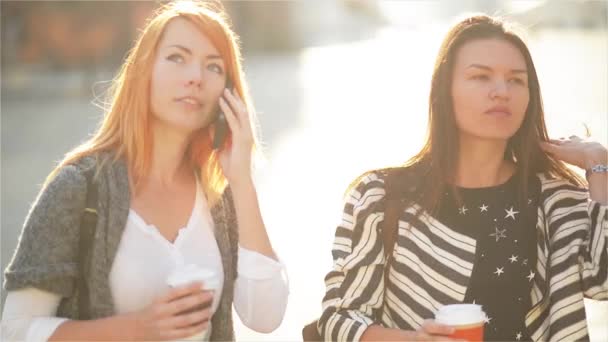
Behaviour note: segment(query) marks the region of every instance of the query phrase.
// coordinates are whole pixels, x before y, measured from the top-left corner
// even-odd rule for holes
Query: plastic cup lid
[[[435,315],[435,322],[448,325],[462,325],[473,324],[483,322],[486,320],[486,316],[482,309],[481,305],[475,304],[454,304],[441,307]]]
[[[202,282],[205,289],[216,290],[219,286],[219,279],[217,273],[211,270],[203,268],[193,264],[190,264],[176,268],[168,277],[167,284],[172,287],[176,287],[189,284],[195,282]]]

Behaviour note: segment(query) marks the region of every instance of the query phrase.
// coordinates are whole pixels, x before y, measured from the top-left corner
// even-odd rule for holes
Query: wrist
[[[137,312],[134,312],[116,316],[120,323],[118,324],[124,333],[126,338],[131,341],[139,341],[144,340],[144,330],[143,328]]]
[[[606,166],[608,163],[608,154],[605,149],[603,149],[587,155],[584,161],[584,169],[589,172],[592,168],[597,166],[600,165]]]
[[[597,178],[601,176],[607,177],[608,175],[608,165],[602,164],[597,164],[588,169],[585,170],[585,174],[586,178],[588,181],[592,178]]]
[[[605,175],[608,174],[608,156],[604,148],[596,153],[590,154],[585,158],[584,167],[585,171],[585,175],[588,180],[592,176],[597,174],[601,174]]]

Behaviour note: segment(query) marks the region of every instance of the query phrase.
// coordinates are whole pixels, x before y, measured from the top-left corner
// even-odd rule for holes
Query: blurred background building
[[[550,135],[557,137],[584,133],[583,124],[589,125],[595,138],[608,145],[608,7],[606,1],[565,0],[545,1],[471,0],[420,0],[416,1],[326,0],[322,1],[228,1],[224,4],[242,41],[246,71],[257,110],[264,155],[257,171],[260,205],[275,248],[288,267],[291,285],[290,303],[283,325],[271,335],[258,334],[237,323],[238,340],[299,340],[302,325],[320,314],[324,274],[331,268],[331,246],[334,230],[341,214],[342,193],[350,181],[364,170],[402,162],[421,146],[426,128],[427,101],[433,62],[443,35],[457,16],[476,11],[504,16],[517,22],[527,31],[529,45],[539,74]],[[146,19],[161,3],[150,1],[0,1],[1,23],[1,265],[4,270],[10,259],[25,216],[47,174],[64,153],[86,139],[104,113],[95,104],[130,48]],[[592,341],[608,341],[608,304],[587,302]]]

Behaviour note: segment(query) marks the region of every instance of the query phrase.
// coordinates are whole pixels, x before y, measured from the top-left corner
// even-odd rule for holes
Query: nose
[[[508,85],[508,80],[500,78],[494,82],[492,87],[493,87],[490,93],[490,97],[494,99],[495,98],[500,98],[507,99],[510,97]]]
[[[197,65],[193,65],[195,66],[190,67],[187,73],[187,86],[192,87],[196,87],[201,88],[203,84],[203,71],[201,67]]]

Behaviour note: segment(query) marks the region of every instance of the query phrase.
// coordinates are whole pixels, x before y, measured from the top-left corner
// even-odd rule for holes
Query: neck
[[[455,177],[454,181],[457,186],[468,188],[488,187],[498,185],[504,183],[511,177],[515,170],[515,166],[512,162],[504,160],[504,155],[507,145],[507,140],[495,140],[481,139],[462,134],[459,141],[459,151]]]
[[[167,128],[157,122],[153,124],[153,145],[151,165],[146,182],[153,182],[165,186],[170,187],[175,184],[186,178],[192,177],[192,171],[185,155],[190,141],[189,136],[181,132]]]

